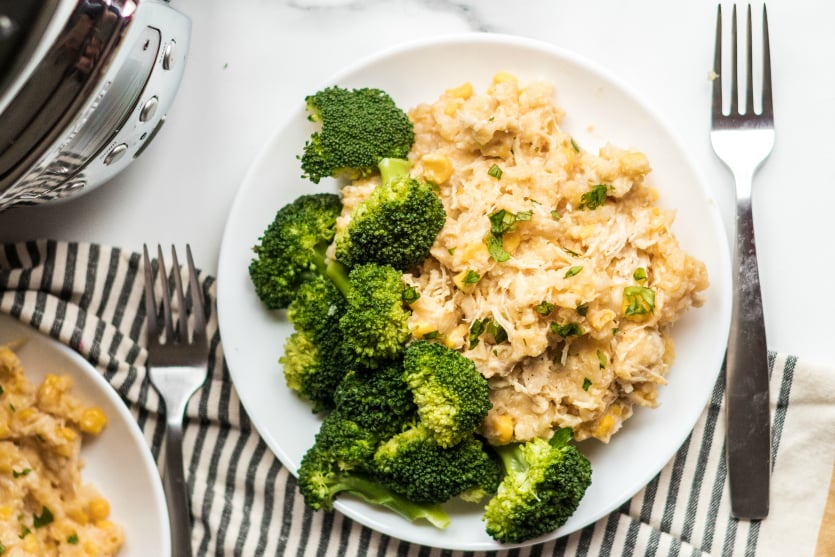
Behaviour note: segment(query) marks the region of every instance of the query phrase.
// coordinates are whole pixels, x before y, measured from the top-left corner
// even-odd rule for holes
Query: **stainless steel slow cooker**
[[[86,192],[106,182],[141,154],[161,128],[182,78],[190,37],[190,20],[163,0],[0,0],[0,210],[19,205],[31,205],[63,199]]]

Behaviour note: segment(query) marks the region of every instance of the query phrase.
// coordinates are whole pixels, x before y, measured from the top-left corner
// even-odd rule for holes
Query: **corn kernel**
[[[518,232],[514,231],[510,231],[502,234],[502,246],[507,252],[512,253],[518,248],[521,242],[521,236]]]
[[[495,444],[507,444],[512,440],[513,436],[515,423],[512,416],[501,414],[489,414],[484,422],[484,434],[489,440]]]
[[[412,336],[415,338],[420,338],[427,334],[437,330],[437,329],[433,324],[424,322],[419,322],[412,330]]]
[[[470,98],[473,94],[473,87],[470,82],[466,82],[457,87],[451,88],[446,90],[445,93],[448,96],[462,99],[466,99]]]
[[[90,434],[99,434],[107,423],[106,417],[103,411],[97,407],[93,407],[89,408],[86,408],[82,413],[79,423],[79,427],[82,432]]]
[[[2,505],[0,508],[0,520],[7,520],[11,518],[13,511],[12,507],[9,505]]]
[[[428,154],[422,158],[424,172],[424,176],[427,180],[436,184],[442,184],[447,181],[451,177],[453,170],[451,162],[447,156],[439,154]]]
[[[36,554],[40,554],[40,543],[37,537],[32,533],[28,533],[23,539],[22,549],[29,553]]]
[[[463,104],[463,100],[458,98],[454,98],[447,101],[444,105],[444,114],[447,116],[453,116],[460,109]]]
[[[78,433],[74,429],[67,427],[61,427],[58,432],[61,437],[67,441],[74,442],[78,437]]]
[[[594,433],[595,438],[603,439],[607,438],[610,434],[615,424],[615,418],[611,413],[607,413],[600,419]]]
[[[467,325],[462,323],[458,325],[446,334],[443,339],[444,344],[449,348],[459,350],[464,344],[464,340],[470,332]]]
[[[497,72],[493,77],[493,83],[497,84],[507,82],[519,82],[516,76],[508,72]]]
[[[452,279],[454,283],[458,289],[465,293],[470,293],[475,289],[476,283],[467,283],[467,278],[473,270],[465,270],[456,274]]]
[[[106,519],[110,513],[110,506],[108,501],[100,496],[90,501],[89,506],[90,518],[94,521],[100,521]]]
[[[649,173],[650,169],[649,161],[643,153],[637,152],[630,152],[623,155],[619,160],[621,172],[631,177],[640,177]]]
[[[86,525],[90,522],[89,514],[84,510],[80,508],[74,507],[75,508],[66,509],[66,513],[69,518],[80,525]]]

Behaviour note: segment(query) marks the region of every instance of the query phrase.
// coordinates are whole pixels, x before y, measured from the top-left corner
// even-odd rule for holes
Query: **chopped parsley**
[[[552,321],[550,328],[552,332],[564,338],[571,336],[580,336],[584,334],[582,327],[577,323],[570,323],[560,324]]]
[[[28,535],[32,532],[31,531],[27,526],[23,525],[21,529],[21,531],[18,537],[21,539],[23,539]]]
[[[641,267],[638,267],[633,273],[633,279],[639,282],[647,279],[647,272],[645,268]]]
[[[4,390],[1,384],[0,387],[0,396],[1,396],[4,394]]]
[[[531,220],[532,215],[532,211],[523,211],[514,214],[504,209],[500,209],[487,216],[491,223],[490,232],[485,239],[486,244],[491,257],[498,262],[505,262],[510,258],[510,254],[503,248],[503,235],[512,229],[516,222],[527,221]]]
[[[463,279],[463,285],[473,285],[478,283],[481,278],[480,274],[474,270],[470,269],[466,273]]]
[[[66,540],[68,544],[72,545],[76,545],[79,543],[79,539],[78,534],[74,532],[74,533],[69,536],[68,536]]]
[[[35,528],[40,528],[52,523],[54,519],[54,516],[48,508],[44,506],[42,510],[40,515],[34,514],[33,517],[33,524]]]
[[[568,248],[563,246],[563,250],[570,255],[576,257],[580,255],[579,253],[572,250]]]
[[[554,304],[546,301],[542,301],[534,306],[535,311],[541,315],[546,316],[553,312],[555,308]]]
[[[498,180],[500,180],[502,176],[503,172],[501,168],[496,164],[494,163],[490,168],[488,171],[488,175]]]
[[[448,253],[451,255],[454,255],[456,251],[457,248],[455,247],[453,247],[448,249]]]
[[[420,298],[420,294],[417,289],[413,286],[409,286],[403,291],[402,296],[403,301],[408,304],[412,304]]]
[[[440,332],[436,330],[425,333],[422,337],[422,338],[428,340],[432,340],[438,337],[439,333]]]
[[[629,286],[624,288],[623,294],[624,298],[624,314],[626,317],[648,315],[654,312],[655,304],[655,293],[652,289],[641,286]]]
[[[602,351],[598,349],[596,355],[597,353],[597,357],[599,364],[600,369],[605,369],[608,362],[606,355]]]
[[[580,149],[574,138],[571,138],[570,141],[572,147],[576,152],[580,152]]]
[[[589,306],[588,302],[582,302],[581,304],[577,305],[576,310],[576,311],[579,315],[584,317],[586,316],[588,312]]]
[[[483,321],[479,319],[475,319],[470,327],[469,336],[469,343],[468,348],[471,350],[475,348],[478,344],[480,335],[485,331],[485,325]]]
[[[26,476],[33,471],[32,470],[31,468],[26,468],[20,471],[13,470],[12,473],[14,478],[17,478]]]
[[[587,377],[585,377],[582,386],[583,391],[588,391],[592,384],[592,381]]]
[[[581,196],[581,202],[579,206],[582,209],[586,209],[593,210],[603,205],[606,199],[607,193],[611,186],[604,184],[599,184],[592,187],[589,192],[585,193]]]
[[[494,320],[488,320],[485,324],[485,333],[493,336],[494,342],[496,344],[500,344],[508,340],[508,335],[505,329],[498,323]]]
[[[578,274],[583,270],[583,266],[572,266],[567,270],[565,274],[565,278],[569,278],[574,276]]]
[[[561,218],[561,217],[557,210],[552,210],[550,213],[553,219],[556,220],[560,220]]]

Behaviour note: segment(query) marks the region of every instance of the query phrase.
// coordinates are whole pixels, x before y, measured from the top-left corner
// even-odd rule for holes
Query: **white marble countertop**
[[[613,72],[657,109],[691,152],[713,190],[727,226],[732,224],[734,198],[731,176],[713,154],[707,137],[715,3],[659,0],[523,0],[174,0],[173,6],[189,15],[193,23],[192,45],[183,84],[162,131],[140,159],[110,183],[69,203],[0,213],[0,241],[47,237],[66,240],[95,241],[139,251],[143,243],[192,244],[198,264],[214,274],[226,216],[238,187],[254,157],[293,107],[336,71],[371,53],[416,38],[463,32],[499,32],[543,40],[574,51]],[[771,0],[768,5],[773,65],[777,144],[755,180],[754,209],[769,348],[825,363],[833,360],[828,346],[835,340],[835,300],[831,286],[835,272],[835,254],[829,242],[835,227],[831,213],[835,198],[829,162],[832,158],[831,130],[835,119],[835,34],[831,33],[835,4],[821,0]]]

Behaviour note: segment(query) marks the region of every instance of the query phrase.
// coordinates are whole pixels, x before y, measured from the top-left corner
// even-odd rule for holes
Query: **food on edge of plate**
[[[67,375],[48,373],[40,384],[33,384],[26,375],[19,359],[10,346],[0,346],[0,554],[26,555],[84,555],[115,556],[124,543],[123,528],[110,520],[110,503],[95,486],[82,478],[83,461],[82,446],[85,437],[98,435],[106,425],[107,419],[101,408],[84,404],[72,391],[72,378]]]
[[[477,93],[469,82],[447,90],[435,101],[402,111],[383,90],[330,87],[306,98],[310,120],[318,125],[300,154],[304,177],[315,183],[335,177],[339,193],[311,192],[280,208],[255,247],[248,273],[266,309],[284,309],[293,328],[280,359],[287,385],[324,417],[321,426],[298,471],[300,490],[308,507],[327,510],[343,492],[392,509],[410,520],[424,519],[443,529],[450,521],[441,504],[454,498],[482,505],[486,532],[500,543],[518,543],[554,531],[574,513],[591,481],[591,465],[575,443],[592,437],[606,443],[632,414],[634,405],[653,407],[675,353],[669,328],[685,311],[701,305],[708,280],[705,265],[682,250],[670,229],[675,213],[657,207],[657,192],[644,181],[651,168],[643,152],[606,145],[595,154],[585,150],[559,126],[565,112],[555,103],[553,85],[542,80],[523,85],[511,74],[498,72],[485,92]]]

